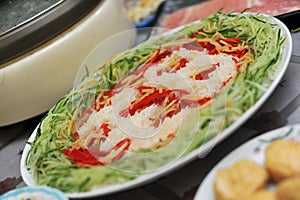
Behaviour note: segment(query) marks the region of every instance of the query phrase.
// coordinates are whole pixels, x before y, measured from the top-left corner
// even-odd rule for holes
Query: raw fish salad
[[[144,43],[113,57],[103,65],[91,72],[87,71],[85,78],[53,107],[42,120],[37,130],[26,160],[26,165],[37,185],[48,185],[69,193],[89,191],[97,188],[129,181],[158,169],[191,152],[231,125],[261,97],[275,78],[281,51],[285,38],[280,32],[280,27],[272,22],[269,18],[260,14],[228,13],[217,12],[209,17],[186,26],[174,32],[153,37]]]

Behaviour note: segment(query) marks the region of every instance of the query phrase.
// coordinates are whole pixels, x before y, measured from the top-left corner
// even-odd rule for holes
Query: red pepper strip
[[[167,140],[170,140],[174,138],[175,134],[176,133],[171,133],[167,135]]]
[[[151,59],[152,60],[150,60],[136,70],[132,72],[132,74],[137,75],[139,75],[141,73],[143,74],[154,62],[155,64],[155,60],[158,58],[160,51],[160,47],[159,47],[154,55]],[[124,84],[119,84],[117,85],[121,86]],[[129,75],[130,77],[130,74]]]
[[[212,44],[208,42],[199,42],[200,45],[205,48],[209,51],[216,48],[215,47],[213,44]]]
[[[109,91],[109,92],[107,96],[110,98],[114,95],[114,90],[112,89],[110,90]]]
[[[203,29],[202,27],[201,29],[199,29],[193,33],[190,37],[190,38],[194,38],[198,36],[199,34]]]
[[[195,75],[195,80],[204,80],[209,79],[209,74],[214,71],[216,70],[216,66],[214,66],[210,68],[199,73]]]
[[[186,64],[187,60],[184,58],[183,58],[179,61],[179,65],[175,68],[176,71],[186,66]]]
[[[152,60],[150,60],[145,64],[150,64],[155,63],[155,62],[159,56],[161,48],[162,47],[159,47],[155,54],[151,59]]]
[[[204,104],[212,99],[211,97],[208,97],[200,99],[196,102],[200,105],[203,105]]]
[[[198,31],[194,32],[190,37],[190,38],[194,38],[199,34]]]
[[[232,57],[232,60],[235,62],[236,66],[236,71],[239,71],[240,67],[238,60],[236,58]]]
[[[112,162],[113,162],[120,159],[126,152],[124,151],[128,150],[131,143],[131,139],[129,138],[125,138],[116,144],[111,150],[106,152],[90,150],[82,148],[76,149],[72,149],[72,147],[65,149],[62,150],[65,155],[73,160],[72,164],[75,165],[87,167],[87,166],[100,165],[106,165],[107,163],[99,161],[96,157],[100,157],[109,156],[112,150],[117,150],[121,148],[125,143],[126,145],[116,156],[112,158]]]
[[[159,56],[161,48],[159,47],[154,56],[147,62],[136,70],[131,73],[132,74],[138,76],[138,78],[130,82],[134,82],[138,80],[141,74],[145,74],[144,73],[148,68],[154,64],[155,64],[155,63]],[[115,88],[119,88],[123,86],[123,84],[121,80],[120,82],[116,84]],[[130,75],[131,74],[127,75],[130,76]]]
[[[190,106],[194,105],[198,106],[196,105],[202,105],[211,100],[213,98],[209,97],[207,97],[200,99],[196,100],[192,100],[182,99],[182,102],[185,103],[185,104]]]
[[[136,75],[139,77],[140,74],[144,74],[145,71],[151,66],[153,65],[158,58],[160,53],[160,46],[154,55],[151,59],[152,60],[150,60],[127,76],[127,77],[131,75],[131,74]],[[115,86],[115,89],[120,88],[124,85],[123,80],[119,81]],[[140,78],[138,78],[132,81],[130,82],[134,82]],[[126,80],[126,77],[125,78]]]
[[[166,70],[168,73],[174,73],[180,69],[185,67],[187,62],[188,61],[184,58],[181,58],[179,61],[178,65],[176,65],[178,66],[174,65],[170,67]],[[158,76],[162,74],[162,71],[160,71],[158,72],[157,73]]]
[[[142,85],[137,88],[142,94],[144,92],[141,92],[145,89],[157,89],[155,90],[159,89],[151,86],[149,86]]]
[[[176,108],[174,108],[176,109],[172,111],[167,113],[168,114],[164,115],[162,119],[164,120],[166,117],[170,117],[170,119],[173,115],[178,113],[179,111],[180,113],[181,107],[178,101],[175,103]]]
[[[108,151],[101,151],[89,150],[93,156],[98,157],[100,159],[102,157],[109,156],[110,153],[114,150],[119,150],[125,143],[126,145],[122,150],[121,148],[121,152],[117,154],[113,159],[112,157],[112,162],[113,162],[121,158],[126,152],[126,150],[128,150],[131,143],[131,139],[129,138],[125,138],[119,142],[112,148]]]
[[[157,76],[161,76],[163,72],[164,71],[161,70],[157,71]]]
[[[189,94],[190,93],[185,90],[177,89],[175,89],[171,91],[173,92],[167,97],[169,97],[168,102],[169,103],[174,101],[175,99],[176,101],[172,107],[176,109],[167,113],[163,116],[162,117],[162,122],[166,117],[170,117],[170,119],[173,115],[178,113],[179,111],[180,113],[181,108],[184,108],[185,106],[183,103],[182,105],[180,99],[185,95]]]
[[[216,48],[209,50],[208,53],[209,55],[213,55],[218,54],[218,50],[217,52]]]
[[[122,140],[115,145],[114,149],[118,149],[123,146],[123,144],[127,143],[127,144],[123,150],[128,150],[129,147],[131,143],[131,139],[130,138],[126,138]]]
[[[123,146],[123,145],[127,143],[127,145],[122,149],[124,150],[128,150],[129,147],[131,143],[131,139],[130,138],[126,138],[122,140],[115,145],[110,150],[106,151],[101,151],[89,150],[92,154],[93,155],[97,156],[98,157],[102,157],[106,156],[111,153],[112,150],[116,150]]]
[[[219,63],[215,63],[214,62],[213,67],[220,67],[220,63],[218,62]]]
[[[231,76],[230,78],[225,81],[222,82],[222,87],[226,86],[232,78]]]
[[[238,45],[238,43],[231,43],[229,44],[233,47],[237,47]]]
[[[242,39],[240,38],[223,38],[222,40],[228,43],[236,43],[240,41]]]
[[[105,123],[101,124],[100,128],[103,129],[103,128],[107,128],[109,124]]]
[[[131,107],[124,109],[118,114],[122,117],[127,117],[130,113],[131,117],[135,112],[140,111],[153,104],[161,105],[167,96],[169,96],[169,100],[168,101],[170,102],[176,99],[180,99],[183,96],[189,94],[187,91],[178,89],[170,90],[154,88],[155,87],[145,86],[140,86],[138,89],[143,96],[143,89],[154,89],[153,93],[138,102],[132,102],[132,103]],[[172,114],[167,114],[169,115],[173,114],[171,113]],[[161,90],[161,94],[160,91],[160,89]]]
[[[140,67],[131,74],[133,74],[137,75],[141,73],[143,73],[153,64],[154,64],[158,57],[160,53],[160,49],[161,51],[160,47],[159,47],[155,54],[151,59],[152,60],[150,60],[142,66]]]
[[[242,38],[226,38],[222,39],[222,41],[223,41],[229,44],[233,47],[237,47],[239,42],[241,39]],[[221,41],[221,40],[219,40],[218,43],[223,46],[225,45],[219,41]]]
[[[112,129],[108,128],[108,125],[110,124],[104,123],[99,127],[103,130],[103,134],[106,138],[108,135],[108,134],[111,130]]]
[[[232,60],[236,63],[234,64],[238,64],[238,60],[236,58],[232,57]]]
[[[247,52],[247,49],[243,49],[239,54],[238,57],[240,58],[244,56]]]
[[[67,148],[69,149],[64,149],[62,150],[65,155],[73,160],[72,164],[75,165],[87,167],[87,166],[100,165],[105,165],[106,163],[101,162],[95,158],[95,157],[91,155],[90,151],[88,149],[78,148],[80,149],[75,149]]]
[[[160,93],[157,91],[156,91],[150,95],[146,97],[140,101],[135,103],[135,102],[133,103],[131,107],[129,107],[129,113],[131,116],[134,115],[135,112],[138,111],[143,110],[141,109],[147,107],[155,103],[162,102],[168,94],[169,95],[172,91],[170,90],[165,90],[161,93]]]
[[[115,145],[114,149],[117,150],[115,149],[120,149],[125,143],[126,145],[121,151],[121,152],[116,155],[112,160],[112,162],[116,162],[114,161],[118,160],[123,157],[123,156],[129,148],[129,147],[131,143],[131,139],[130,138],[126,138],[124,139]]]
[[[165,51],[156,58],[155,63],[159,62],[160,60],[166,57],[171,55],[172,53],[172,51],[167,50]]]

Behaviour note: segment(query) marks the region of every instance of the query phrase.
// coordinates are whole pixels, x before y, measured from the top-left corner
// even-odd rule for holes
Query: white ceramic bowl
[[[26,199],[46,200],[46,199],[57,200],[68,200],[68,198],[64,193],[57,189],[45,186],[35,186],[31,187],[27,187],[16,189],[6,193],[2,196],[0,196],[0,199],[4,200],[8,200],[12,199],[17,200]]]
[[[126,14],[120,0],[106,0],[101,3],[90,13],[74,26],[47,43],[35,50],[15,60],[0,67],[0,127],[18,122],[33,117],[46,111],[50,108],[73,87],[74,79],[79,68],[84,59],[93,48],[102,41],[112,35],[129,29],[133,29],[134,25],[129,19]]]

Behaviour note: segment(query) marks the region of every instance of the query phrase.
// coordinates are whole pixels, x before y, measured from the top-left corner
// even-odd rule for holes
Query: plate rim
[[[21,188],[17,188],[13,190],[9,191],[2,196],[0,197],[7,198],[12,198],[17,196],[23,193],[28,193],[32,194],[38,192],[42,192],[43,194],[50,195],[53,197],[58,198],[58,200],[68,200],[67,196],[62,192],[59,190],[58,189],[46,186],[28,186]]]
[[[282,55],[281,62],[277,64],[281,66],[278,73],[276,78],[272,81],[267,90],[256,102],[233,123],[216,136],[212,138],[204,144],[182,157],[164,167],[154,171],[147,174],[142,175],[132,180],[127,181],[123,183],[103,187],[99,186],[86,192],[70,193],[65,194],[70,198],[75,198],[73,199],[96,197],[102,196],[118,192],[127,190],[141,186],[154,181],[167,175],[198,158],[200,156],[210,151],[214,146],[222,141],[245,123],[265,102],[270,96],[278,85],[286,71],[291,57],[292,51],[292,38],[291,34],[285,24],[279,20],[274,17],[270,15],[259,13],[266,17],[277,24],[283,32],[281,33],[286,36],[286,40],[282,50],[281,57]],[[30,145],[26,143],[22,154],[20,168],[22,177],[25,183],[29,186],[36,186],[33,180],[31,175],[27,169],[25,165],[26,158],[30,148]],[[194,21],[195,22],[178,27],[167,32],[170,34],[189,25],[194,23],[201,22],[201,20]],[[38,126],[38,125],[29,138],[28,142],[32,142],[34,140]],[[254,13],[243,13],[246,14],[251,14],[249,15],[259,14],[256,12]]]

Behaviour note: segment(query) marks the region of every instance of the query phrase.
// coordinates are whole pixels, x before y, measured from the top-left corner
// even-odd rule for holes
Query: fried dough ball
[[[300,200],[300,176],[296,176],[298,177],[294,177],[288,178],[280,182],[277,186],[276,192],[278,199],[279,200]]]
[[[265,166],[271,177],[275,182],[278,182],[288,177],[290,177],[296,175],[300,175],[300,143],[284,140],[278,140],[276,141],[275,141],[267,147],[266,151],[266,155]]]
[[[276,195],[272,192],[268,190],[264,189],[262,190],[260,190],[254,193],[248,198],[246,199],[249,200],[277,200],[277,199]]]
[[[243,200],[247,198],[252,195],[255,191],[264,187],[268,179],[268,175],[266,171],[261,166],[250,160],[245,159],[237,162],[229,168],[219,170],[216,175],[214,186],[215,193],[218,200]]]

